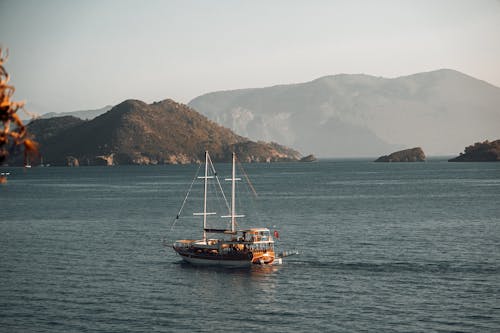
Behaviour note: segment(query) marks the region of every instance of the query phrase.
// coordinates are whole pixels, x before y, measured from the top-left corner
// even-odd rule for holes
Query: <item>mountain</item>
[[[378,158],[373,162],[421,162],[425,161],[425,155],[423,151],[420,147],[415,147],[417,148],[408,149],[395,152],[389,155],[385,155]]]
[[[62,117],[51,118],[45,119],[38,119],[33,121],[28,125],[29,133],[35,136],[37,142],[44,142],[49,140],[53,137],[56,136],[62,132],[79,125],[86,122],[85,121],[75,117],[71,116],[64,116]]]
[[[113,106],[109,105],[99,109],[85,110],[76,111],[59,113],[52,112],[46,113],[41,116],[41,118],[45,119],[57,117],[67,116],[71,116],[84,120],[89,120],[93,119],[98,116],[109,111]]]
[[[500,162],[500,140],[497,140],[490,142],[487,140],[483,142],[478,142],[465,148],[465,152],[454,158],[449,160],[451,162]]]
[[[500,122],[500,88],[453,70],[444,69],[390,79],[360,74],[342,74],[323,77],[310,82],[260,88],[215,92],[206,94],[193,99],[189,105],[206,116],[240,134],[256,140],[276,141],[322,157],[339,157],[380,156],[385,152],[400,149],[405,146],[423,146],[429,155],[441,155],[452,154],[477,138],[497,135]]]
[[[33,121],[32,114],[36,115],[35,119],[45,119],[54,118],[58,117],[71,116],[84,120],[90,120],[110,110],[114,106],[108,105],[100,109],[83,110],[59,113],[53,112],[44,113],[40,116],[35,114],[41,114],[36,111],[40,108],[36,106],[32,106],[32,104],[28,104],[27,109],[31,114],[21,114],[21,119],[26,123]]]
[[[106,113],[88,121],[69,116],[46,119],[38,119],[31,122],[28,127],[29,131],[40,144],[40,151],[45,163],[56,165],[105,165],[128,164],[170,164],[198,162],[203,159],[205,149],[209,150],[213,161],[230,161],[232,151],[236,151],[241,161],[250,162],[283,161],[296,161],[302,157],[299,152],[274,143],[254,142],[237,135],[230,130],[215,123],[185,105],[169,100],[149,104],[136,100],[127,100],[116,106]]]

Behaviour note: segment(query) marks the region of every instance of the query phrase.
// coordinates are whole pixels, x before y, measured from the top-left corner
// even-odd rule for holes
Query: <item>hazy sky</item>
[[[0,0],[0,45],[10,48],[10,59],[6,66],[17,89],[14,100],[27,100],[33,109],[42,113],[52,111],[59,112],[98,108],[108,104],[115,104],[129,98],[137,98],[148,102],[170,98],[186,103],[198,95],[212,91],[309,81],[321,76],[342,73],[362,73],[380,76],[393,77],[442,68],[453,68],[500,87],[500,1],[493,0],[337,1],[236,1],[181,0],[177,1],[51,1]]]

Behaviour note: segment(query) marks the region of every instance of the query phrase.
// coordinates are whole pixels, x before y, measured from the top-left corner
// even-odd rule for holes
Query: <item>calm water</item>
[[[171,232],[170,226],[198,166],[51,168],[13,169],[8,183],[0,188],[0,332],[195,332],[208,331],[303,332],[307,331],[370,332],[500,332],[500,163],[477,163],[458,164],[436,161],[413,164],[377,164],[365,161],[332,161],[309,164],[246,165],[246,169],[259,193],[257,200],[240,199],[241,210],[249,216],[240,224],[267,226],[280,231],[279,248],[300,250],[301,255],[285,258],[284,265],[267,269],[232,270],[196,268],[183,264],[172,250],[162,246],[162,238],[199,237],[199,220],[189,217],[177,223]],[[225,164],[218,172],[226,174],[229,168]],[[200,197],[193,196],[193,206]]]

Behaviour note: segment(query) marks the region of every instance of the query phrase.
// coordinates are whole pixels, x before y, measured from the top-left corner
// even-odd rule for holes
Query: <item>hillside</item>
[[[193,163],[202,160],[205,150],[209,150],[214,161],[229,161],[233,149],[240,154],[240,160],[250,162],[279,161],[295,161],[301,158],[300,153],[280,145],[261,142],[254,142],[235,134],[230,130],[218,125],[185,105],[169,100],[149,104],[136,100],[127,100],[92,120],[85,121],[72,117],[62,117],[36,120],[29,124],[29,131],[40,144],[40,151],[45,163],[56,165],[76,164],[80,165],[157,164]]]
[[[113,106],[109,105],[105,106],[105,107],[98,109],[87,110],[83,110],[68,112],[58,113],[52,112],[46,113],[41,116],[41,118],[46,119],[50,118],[67,116],[71,116],[84,120],[89,120],[93,119],[98,116],[105,113],[110,110]]]
[[[200,96],[192,100],[189,105],[218,123],[254,140],[277,141],[305,152],[311,152],[320,157],[336,157],[379,156],[388,151],[393,151],[404,146],[423,146],[429,155],[447,155],[458,151],[478,137],[496,136],[500,119],[500,88],[453,70],[444,69],[391,79],[359,74],[343,74],[323,77],[310,82],[261,88],[214,92]]]
[[[36,106],[32,107],[33,106],[28,106],[28,110],[36,115],[35,119],[47,119],[61,117],[70,116],[84,120],[89,120],[93,119],[98,116],[105,113],[110,110],[114,106],[108,105],[102,108],[87,110],[82,110],[67,112],[55,113],[57,112],[49,112],[41,114],[37,112]],[[23,112],[20,116],[26,123],[31,121],[34,119],[29,115]]]
[[[496,140],[491,142],[487,141],[482,142],[478,142],[465,148],[464,153],[462,153],[458,156],[448,161],[453,162],[500,162],[500,140]]]
[[[32,135],[36,136],[36,140],[40,142],[45,142],[53,137],[58,135],[62,132],[71,128],[79,125],[85,122],[79,118],[71,116],[63,116],[63,117],[40,119],[35,120],[29,123],[28,127],[29,131]]]

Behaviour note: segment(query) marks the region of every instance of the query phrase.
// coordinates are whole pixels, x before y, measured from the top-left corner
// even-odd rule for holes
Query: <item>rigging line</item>
[[[259,213],[260,209],[257,209],[256,202],[257,199],[251,192],[250,186],[243,186],[243,187],[245,191],[245,195],[249,199],[245,201],[249,206],[248,210],[252,212],[253,214],[252,218],[253,217],[255,217],[260,226],[261,222],[261,221]]]
[[[222,212],[223,210],[224,212],[224,204],[218,189],[215,183],[216,182],[212,182],[213,190],[215,194],[218,211]],[[227,219],[222,218],[219,214],[219,216],[221,221],[226,221]],[[228,225],[226,225],[226,228],[228,228]],[[221,224],[220,220],[219,223],[220,224]],[[230,221],[229,224],[230,226]]]
[[[238,195],[237,197],[238,203],[238,207],[243,207],[241,195]],[[236,186],[236,190],[235,192],[239,193],[238,189],[240,188],[240,184],[238,183],[236,183],[235,186]],[[235,228],[238,227],[239,227],[239,225],[236,219],[235,220]]]
[[[242,163],[238,161],[238,164],[247,182],[255,197],[258,197],[258,195],[249,178],[243,167]]]
[[[196,180],[202,165],[202,163],[200,163],[193,179],[190,185],[186,195],[178,213],[174,218],[171,224],[170,232],[173,228],[174,227],[176,222],[179,218],[182,211],[186,203],[191,190],[192,190],[193,184],[194,184]]]
[[[212,170],[214,174],[218,184],[220,190],[224,199],[226,206],[226,208],[229,210],[227,211],[231,211],[231,209],[227,199],[221,185],[219,178],[212,161],[210,155],[208,155],[208,157],[210,164]]]
[[[219,212],[223,212],[227,207],[225,207],[225,203],[224,203],[220,194],[218,193],[221,192],[218,188],[218,186],[214,183],[216,182],[211,182],[212,188],[214,193],[215,193],[217,208]],[[223,221],[228,220],[223,218],[219,215],[221,221]],[[221,224],[220,220],[218,223]]]
[[[239,166],[241,171],[244,175],[246,178],[248,186],[244,186],[245,191],[247,196],[249,200],[246,200],[246,202],[249,202],[250,208],[253,213],[254,211],[254,215],[258,223],[261,224],[265,221],[262,214],[262,207],[260,206],[258,201],[259,197],[248,176],[246,172],[243,167],[242,163],[238,163]]]
[[[215,201],[214,206],[217,205],[217,212],[223,211],[224,206],[223,208],[222,200],[220,197],[218,189],[215,183],[216,182],[210,182],[210,189],[215,195]],[[212,193],[211,191],[210,193]]]

